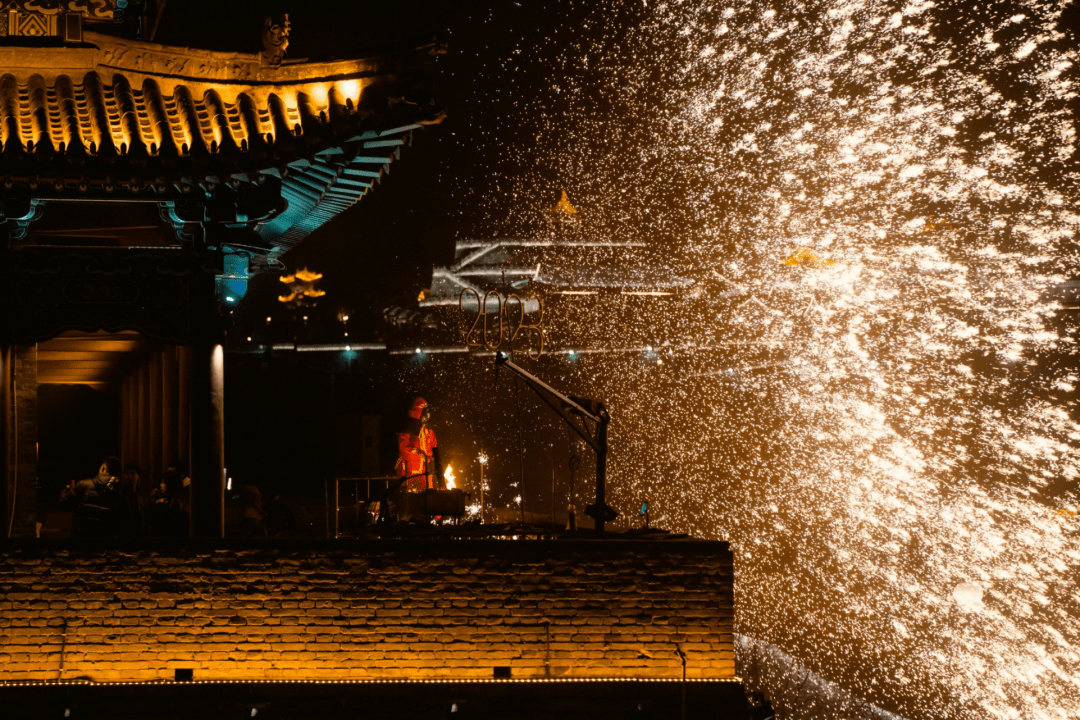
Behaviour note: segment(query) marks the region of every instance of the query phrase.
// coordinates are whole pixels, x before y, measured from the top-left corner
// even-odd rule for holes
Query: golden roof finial
[[[576,221],[575,215],[577,215],[579,211],[569,203],[565,189],[561,194],[561,199],[555,206],[547,210],[549,220],[553,222],[569,222]]]
[[[564,189],[561,194],[561,199],[554,209],[559,212],[569,217],[578,213],[578,210],[571,205],[568,200],[567,195]]]

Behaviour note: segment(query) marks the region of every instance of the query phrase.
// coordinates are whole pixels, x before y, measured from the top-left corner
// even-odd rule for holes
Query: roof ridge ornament
[[[274,67],[280,66],[287,51],[291,26],[288,14],[284,14],[276,19],[267,16],[264,21],[262,33],[262,41],[264,49],[261,55],[264,61]]]
[[[556,223],[571,223],[576,222],[579,218],[573,217],[579,213],[577,208],[573,207],[568,200],[567,195],[563,189],[560,201],[553,207],[546,210],[547,215],[549,222]]]

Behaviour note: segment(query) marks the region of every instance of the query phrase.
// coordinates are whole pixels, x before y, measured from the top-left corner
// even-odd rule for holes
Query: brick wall
[[[15,541],[0,546],[0,681],[47,679],[140,680],[172,677],[174,668],[193,668],[200,679],[461,678],[491,678],[494,666],[511,666],[514,677],[681,677],[676,644],[686,653],[688,678],[734,677],[732,556],[725,543],[690,541],[440,541],[401,540],[352,543],[299,542],[222,547],[195,544],[156,549],[146,545],[82,547]]]

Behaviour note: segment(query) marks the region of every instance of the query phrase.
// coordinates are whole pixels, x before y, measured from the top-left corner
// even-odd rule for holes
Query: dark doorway
[[[120,456],[120,410],[118,393],[100,390],[87,385],[46,384],[38,386],[38,486],[39,510],[43,513],[57,510],[59,496],[63,487],[72,481],[94,477],[103,458],[111,455]]]

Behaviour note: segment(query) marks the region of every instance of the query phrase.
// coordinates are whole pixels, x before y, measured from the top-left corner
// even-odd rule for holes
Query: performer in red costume
[[[438,457],[437,440],[434,430],[429,427],[430,413],[427,402],[421,397],[417,397],[410,410],[405,425],[398,434],[399,456],[396,466],[399,477],[411,477],[407,482],[407,489],[412,492],[421,492],[427,489],[442,489],[443,480],[441,464]]]

